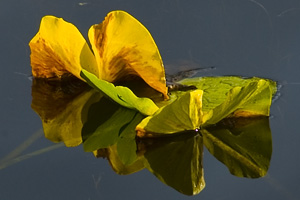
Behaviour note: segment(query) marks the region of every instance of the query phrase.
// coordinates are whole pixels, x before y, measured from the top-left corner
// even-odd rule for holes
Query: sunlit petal
[[[163,94],[167,99],[167,92],[164,67],[162,61],[159,51],[151,35],[143,25],[133,17],[124,11],[113,11],[108,14],[103,22],[97,25],[92,26],[89,31],[89,37],[99,68],[99,77],[109,82],[113,82],[121,80],[131,75],[135,75],[139,76],[150,86]]]
[[[29,43],[31,51],[31,63],[33,76],[41,78],[59,78],[65,74],[69,74],[70,73],[81,79],[80,72],[82,68],[94,74],[98,74],[98,70],[94,56],[84,38],[78,30],[73,24],[64,21],[63,19],[52,16],[46,16],[42,18],[39,31]]]

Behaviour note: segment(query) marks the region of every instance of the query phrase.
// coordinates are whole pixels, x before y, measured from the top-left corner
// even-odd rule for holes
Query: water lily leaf
[[[195,195],[201,192],[205,186],[202,164],[203,148],[203,138],[198,134],[182,134],[175,137],[169,138],[161,138],[152,142],[152,145],[146,147],[146,151],[144,155],[146,162],[146,168],[151,172],[159,179],[164,183],[175,189],[180,192],[187,195]]]
[[[81,80],[80,73],[82,68],[94,74],[99,74],[97,64],[94,56],[84,38],[74,25],[63,20],[64,19],[51,16],[46,16],[42,18],[39,31],[32,39],[29,44],[31,51],[30,59],[31,58],[32,73],[34,77],[43,78],[60,78],[66,74],[72,74]]]
[[[88,34],[99,68],[99,78],[110,82],[114,82],[120,80],[129,75],[136,75],[142,78],[150,86],[163,94],[168,99],[167,92],[165,73],[161,57],[158,49],[149,31],[137,20],[129,14],[123,11],[113,11],[108,14],[103,22],[97,25],[93,25],[90,29]]]
[[[94,88],[102,92],[117,103],[123,106],[128,108],[137,110],[141,112],[142,114],[147,115],[153,115],[158,109],[158,108],[152,100],[148,98],[140,98],[135,95],[129,88],[121,86],[113,86],[115,85],[104,80],[99,79],[94,75],[85,70],[82,70],[81,75],[82,78],[87,81],[87,83],[93,87]]]
[[[210,124],[214,124],[226,117],[246,117],[265,116],[269,116],[270,108],[272,100],[272,93],[269,82],[262,79],[261,80],[250,82],[246,86],[242,87],[235,87],[230,90],[227,94],[225,101],[213,109],[208,112],[204,117],[204,126]]]
[[[233,118],[221,121],[217,126],[210,127],[206,129],[201,130],[204,139],[204,143],[209,152],[220,161],[225,164],[232,174],[240,177],[257,178],[266,175],[268,168],[269,168],[272,151],[272,139],[269,125],[269,121],[267,117],[263,117],[261,118]]]
[[[180,84],[189,85],[193,85],[200,89],[204,91],[203,100],[203,111],[205,112],[213,109],[219,105],[224,102],[227,97],[228,92],[235,87],[243,87],[252,82],[257,82],[260,80],[266,81],[269,85],[272,95],[276,94],[276,82],[268,79],[264,79],[255,77],[249,78],[244,78],[236,76],[221,76],[219,77],[201,77],[189,78],[179,81]],[[181,96],[184,92],[173,92],[173,96],[170,98],[176,98],[177,96]]]
[[[185,93],[183,96],[176,100],[172,103],[166,106],[159,109],[154,115],[146,117],[141,123],[137,125],[136,129],[137,131],[137,135],[140,137],[151,136],[159,135],[164,134],[171,134],[188,130],[194,130],[201,127],[200,126],[202,123],[202,100],[203,90],[197,90]]]
[[[239,77],[208,77],[204,78],[185,79],[179,83],[189,85],[195,85],[198,89],[188,93],[180,91],[174,92],[170,95],[169,105],[167,105],[161,108],[152,116],[145,118],[136,128],[138,137],[170,134],[186,130],[193,130],[213,124],[214,124],[227,117],[244,117],[269,116],[270,109],[272,98],[276,91],[276,83],[270,80],[257,78],[244,79]],[[193,98],[187,98],[186,94],[192,94],[196,91],[202,91],[203,94],[201,100],[193,102],[189,100]],[[194,116],[189,113],[198,112]],[[201,115],[201,120],[196,117]],[[188,122],[193,122],[192,124]]]

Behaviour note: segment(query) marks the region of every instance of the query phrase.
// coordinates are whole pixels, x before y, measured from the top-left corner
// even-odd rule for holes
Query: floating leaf
[[[43,78],[60,78],[66,74],[72,74],[81,80],[80,73],[82,68],[87,70],[94,74],[99,74],[95,58],[84,38],[78,30],[73,24],[64,21],[63,19],[52,16],[46,16],[42,18],[39,31],[30,42],[29,44],[31,51],[31,56],[30,54],[32,71],[34,77]]]
[[[87,81],[88,84],[97,89],[105,94],[110,98],[119,104],[123,106],[131,109],[135,109],[141,112],[142,114],[147,115],[153,115],[158,109],[158,108],[152,100],[148,98],[140,98],[135,95],[129,88],[121,86],[114,86],[113,84],[103,80],[98,79],[95,75],[92,74],[85,70],[82,70],[81,75],[83,79]]]
[[[158,49],[149,31],[136,19],[124,11],[113,11],[108,14],[103,22],[97,25],[93,25],[90,29],[88,34],[99,68],[99,78],[110,82],[114,82],[120,80],[129,75],[135,75],[139,76],[148,84],[153,88],[162,93],[167,99],[167,91],[165,73],[161,57]]]
[[[270,88],[269,82],[262,79],[261,80],[250,82],[246,86],[242,87],[234,87],[227,93],[227,97],[223,103],[208,112],[208,114],[203,118],[206,120],[203,125],[214,124],[227,117],[246,117],[265,116],[269,116],[269,113],[272,100],[272,92]]]
[[[243,87],[252,82],[257,82],[260,80],[264,80],[269,84],[272,96],[276,93],[276,82],[268,79],[264,79],[255,77],[251,78],[244,78],[236,76],[222,76],[218,77],[203,77],[187,78],[178,82],[185,85],[193,85],[200,89],[204,91],[203,98],[203,111],[205,112],[211,110],[225,101],[228,95],[226,94],[235,87]],[[173,96],[178,96],[182,95],[182,92],[175,92]]]
[[[208,77],[204,78],[200,78],[186,79],[180,82],[187,85],[195,85],[198,89],[191,92],[185,92],[179,91],[171,93],[169,104],[159,109],[155,114],[144,119],[136,128],[138,137],[141,137],[159,135],[166,135],[186,130],[193,130],[213,124],[215,124],[225,118],[230,117],[246,117],[269,116],[270,109],[272,98],[276,90],[276,83],[270,80],[255,78],[245,79],[238,77]],[[196,94],[198,90],[201,91],[201,100],[200,98],[196,101],[190,101],[196,98],[187,95],[190,94]],[[200,121],[198,116],[202,116]]]
[[[265,117],[261,118],[246,118],[228,119],[217,125],[200,131],[204,139],[204,143],[209,152],[213,155],[220,161],[225,164],[233,175],[241,177],[257,178],[266,175],[270,162],[272,151],[272,138],[268,118]]]
[[[172,103],[166,106],[161,108],[152,116],[145,118],[136,128],[138,137],[150,136],[150,135],[154,136],[164,134],[171,134],[188,130],[194,130],[201,127],[202,119],[202,100],[203,90],[196,90],[194,91],[185,93],[182,97],[176,100]]]

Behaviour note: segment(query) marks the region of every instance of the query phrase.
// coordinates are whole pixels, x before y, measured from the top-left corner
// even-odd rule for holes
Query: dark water
[[[298,158],[300,136],[297,125],[298,121],[300,82],[300,3],[296,0],[230,0],[226,1],[216,0],[202,2],[198,1],[172,1],[168,0],[158,1],[71,1],[20,1],[12,0],[2,2],[0,9],[1,32],[0,37],[1,52],[0,57],[1,63],[0,84],[1,90],[0,107],[1,111],[0,120],[0,164],[0,199],[153,199],[299,199],[299,174],[300,163]],[[204,150],[204,173],[207,187],[198,195],[193,197],[185,196],[160,182],[156,177],[146,170],[127,176],[120,176],[114,173],[106,160],[94,158],[92,154],[83,152],[82,146],[71,148],[57,146],[43,137],[41,130],[42,126],[40,119],[30,107],[31,101],[31,82],[28,78],[31,72],[29,61],[30,52],[28,43],[38,30],[41,17],[45,15],[55,15],[75,24],[85,37],[91,24],[100,23],[108,12],[117,9],[125,10],[142,22],[149,30],[157,43],[166,66],[167,74],[196,67],[215,66],[216,70],[208,71],[201,75],[229,75],[256,76],[274,79],[283,85],[280,98],[272,105],[270,122],[273,140],[273,154],[268,174],[265,178],[255,179],[240,178],[230,175],[226,167]],[[16,157],[20,159],[10,163],[2,161]],[[43,153],[38,151],[47,147],[52,148]]]

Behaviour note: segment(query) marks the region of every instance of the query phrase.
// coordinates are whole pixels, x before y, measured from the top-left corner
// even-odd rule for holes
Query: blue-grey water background
[[[300,0],[213,0],[207,1],[185,0],[154,0],[150,1],[140,0],[81,0],[67,0],[63,1],[53,0],[15,0],[5,1],[1,0],[0,13],[0,59],[1,63],[0,84],[1,91],[0,106],[0,161],[21,145],[28,146],[20,155],[26,155],[54,144],[38,133],[42,127],[39,117],[31,108],[31,81],[27,78],[31,73],[28,43],[38,30],[41,18],[45,15],[55,15],[75,24],[86,38],[89,26],[102,21],[108,12],[119,9],[129,12],[146,26],[153,36],[158,46],[165,64],[167,74],[175,73],[180,70],[211,66],[215,66],[217,70],[210,70],[197,75],[225,75],[256,76],[274,79],[282,85],[280,98],[272,105],[270,121],[273,139],[273,154],[268,174],[265,178],[255,179],[238,178],[230,175],[226,167],[209,154],[207,150],[204,151],[204,172],[206,187],[200,194],[192,197],[185,196],[162,183],[147,170],[126,176],[120,176],[114,173],[106,160],[94,158],[92,154],[83,152],[82,146],[71,148],[61,147],[51,151],[25,159],[0,170],[0,199],[57,199],[142,199],[146,200],[163,199],[250,199],[300,199],[300,170],[299,149],[300,139],[299,126],[300,62]],[[40,136],[32,144],[28,144],[34,135]]]

